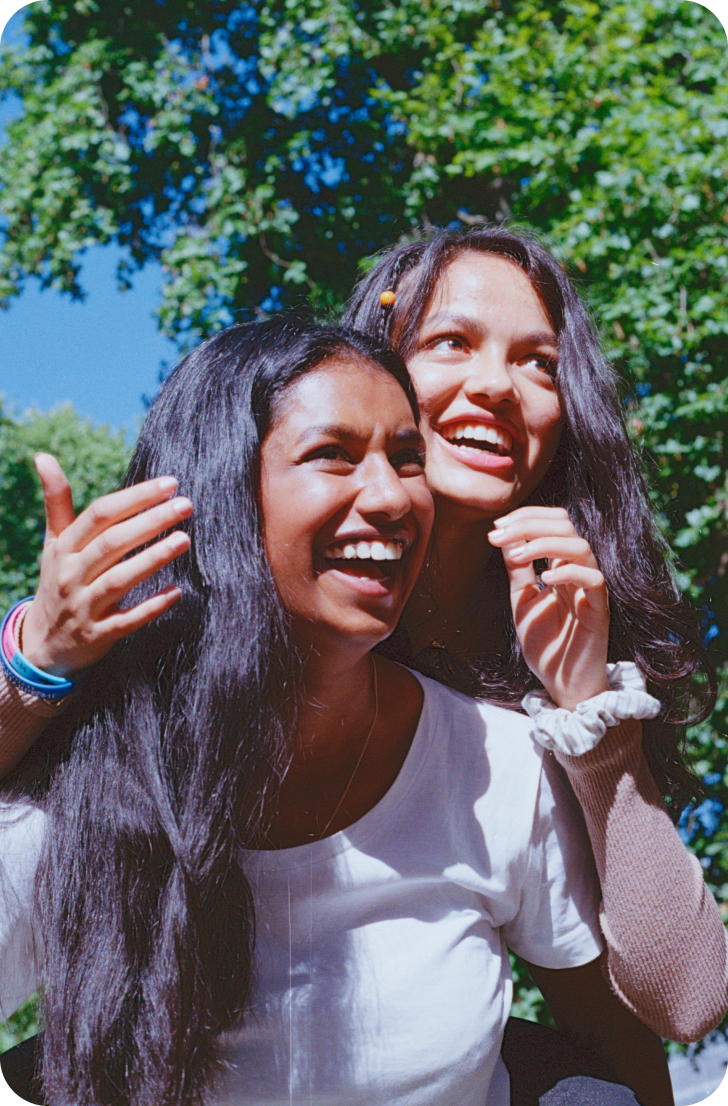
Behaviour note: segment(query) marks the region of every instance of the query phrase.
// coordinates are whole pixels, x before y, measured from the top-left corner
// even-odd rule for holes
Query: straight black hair
[[[559,358],[556,382],[564,424],[558,451],[532,501],[565,507],[577,531],[589,542],[609,588],[611,613],[609,660],[634,659],[645,675],[650,690],[663,704],[657,720],[644,723],[643,749],[659,787],[670,800],[675,818],[700,783],[686,765],[681,748],[686,724],[706,718],[715,702],[716,674],[703,647],[697,617],[680,596],[671,571],[669,551],[655,523],[639,461],[629,439],[613,372],[602,354],[589,316],[565,270],[531,232],[486,226],[461,231],[437,231],[387,250],[356,287],[343,319],[381,341],[390,340],[407,360],[415,352],[421,323],[448,265],[467,252],[484,252],[508,259],[524,271],[541,299],[558,338]],[[510,649],[495,653],[485,640],[478,678],[483,695],[512,707],[538,683],[521,658],[511,616],[505,570],[500,552],[493,552],[498,576],[490,578],[493,598],[493,623],[508,626]],[[406,634],[398,633],[388,648],[399,647],[399,659],[418,666],[408,649]],[[394,291],[397,300],[390,308],[379,299],[384,291]]]
[[[182,598],[163,617],[121,642],[90,672],[76,702],[32,755],[45,757],[45,773],[36,777],[35,796],[50,813],[50,832],[36,882],[45,978],[43,1079],[47,1103],[58,1106],[197,1106],[219,1070],[218,1036],[243,1017],[250,988],[255,925],[252,896],[241,862],[241,846],[258,843],[265,831],[264,798],[288,765],[301,668],[264,548],[259,491],[260,450],[281,396],[299,376],[334,358],[369,365],[394,377],[402,385],[417,419],[417,404],[402,358],[371,339],[346,329],[276,319],[228,328],[197,347],[172,374],[149,411],[125,479],[128,486],[166,473],[177,476],[180,493],[192,498],[195,515],[185,524],[192,538],[190,550],[128,596],[132,604],[173,583],[182,586]]]

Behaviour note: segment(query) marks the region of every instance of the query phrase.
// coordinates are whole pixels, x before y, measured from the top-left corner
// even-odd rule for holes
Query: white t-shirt
[[[594,959],[602,949],[597,920],[599,887],[580,810],[552,757],[532,739],[530,719],[472,700],[418,675],[425,692],[422,715],[401,773],[379,804],[354,825],[325,840],[290,849],[245,853],[244,859],[256,900],[257,934],[254,995],[245,1026],[225,1035],[226,1070],[211,1100],[223,1106],[509,1106],[508,1080],[499,1051],[513,993],[506,944],[530,961],[549,968],[573,967]],[[0,859],[10,864],[16,908],[0,917],[0,1003],[6,1012],[32,989],[37,977],[29,950],[28,892],[40,835],[37,813],[0,837]],[[18,826],[25,825],[26,845],[18,848]]]

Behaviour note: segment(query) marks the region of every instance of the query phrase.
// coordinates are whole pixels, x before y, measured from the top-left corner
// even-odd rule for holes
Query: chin
[[[432,490],[436,505],[436,517],[444,514],[463,513],[476,519],[497,518],[518,507],[525,498],[525,494],[520,494],[514,490],[488,488],[476,489],[470,481],[467,487],[457,486],[433,486]]]

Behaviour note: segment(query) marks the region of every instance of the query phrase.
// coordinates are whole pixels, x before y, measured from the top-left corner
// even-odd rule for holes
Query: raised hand
[[[606,665],[608,648],[609,604],[605,582],[589,544],[577,534],[565,509],[530,506],[520,508],[496,521],[488,539],[502,551],[510,581],[511,603],[517,635],[526,662],[558,705],[572,710],[580,702],[608,689]],[[548,558],[549,568],[537,579],[532,562]]]
[[[168,475],[98,498],[76,519],[69,484],[57,460],[48,454],[37,454],[36,465],[43,488],[46,516],[46,532],[38,591],[26,614],[22,629],[22,651],[28,660],[42,670],[68,677],[100,660],[116,641],[153,620],[174,604],[181,594],[179,587],[168,587],[134,607],[121,611],[118,603],[134,587],[189,548],[190,538],[183,532],[175,531],[125,561],[124,556],[139,546],[151,541],[193,513],[191,500],[175,496],[177,481]]]

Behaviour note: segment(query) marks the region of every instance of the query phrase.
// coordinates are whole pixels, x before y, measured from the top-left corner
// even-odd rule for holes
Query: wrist
[[[611,686],[608,671],[605,665],[601,679],[597,678],[591,683],[583,682],[577,691],[571,689],[546,688],[547,692],[555,705],[560,708],[572,712],[576,710],[579,705],[588,701],[605,692],[609,691]]]
[[[38,601],[35,597],[23,613],[19,621],[17,631],[17,644],[22,654],[30,664],[45,673],[57,677],[73,680],[77,675],[79,670],[72,669],[60,662],[57,653],[48,635],[38,623],[43,621],[39,610]]]
[[[571,711],[554,703],[546,692],[530,692],[523,700],[524,708],[534,722],[534,738],[547,749],[573,756],[583,755],[597,745],[608,729],[627,719],[640,720],[657,717],[661,708],[660,703],[647,692],[643,677],[633,662],[621,662],[607,666],[609,689],[581,702]]]
[[[23,600],[13,606],[4,619],[0,628],[0,665],[9,681],[23,691],[36,697],[51,700],[63,698],[73,690],[77,682],[40,667],[22,651],[20,645],[22,624],[32,605],[32,600]]]

